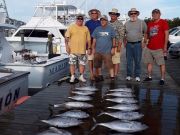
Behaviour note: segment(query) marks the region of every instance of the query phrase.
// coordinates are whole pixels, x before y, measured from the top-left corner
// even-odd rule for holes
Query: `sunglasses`
[[[137,13],[130,13],[130,15],[137,15]]]
[[[97,12],[93,12],[90,14],[97,14]]]
[[[78,17],[77,20],[85,20],[81,17]]]
[[[116,13],[110,13],[110,15],[116,16]]]

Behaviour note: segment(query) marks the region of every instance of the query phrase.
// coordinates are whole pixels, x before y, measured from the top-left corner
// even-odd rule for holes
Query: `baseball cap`
[[[100,18],[100,20],[103,19],[107,21],[108,21],[108,17],[106,15],[102,15]]]
[[[155,13],[161,13],[159,9],[154,9],[153,11],[152,9],[152,14]]]

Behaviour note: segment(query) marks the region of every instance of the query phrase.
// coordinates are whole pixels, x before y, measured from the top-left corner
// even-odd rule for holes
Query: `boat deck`
[[[34,95],[28,100],[23,104],[17,107],[12,111],[0,116],[0,135],[34,135],[43,131],[47,130],[49,126],[41,122],[40,120],[49,118],[53,115],[68,110],[63,107],[54,109],[49,107],[49,104],[63,103],[67,101],[73,101],[67,98],[72,95],[71,91],[80,86],[85,85],[92,85],[96,86],[99,90],[93,97],[94,101],[88,102],[94,105],[94,109],[83,110],[90,114],[91,118],[86,119],[83,124],[77,127],[70,128],[64,129],[70,132],[74,135],[110,135],[118,132],[109,130],[108,128],[98,126],[95,130],[91,131],[91,129],[95,123],[93,122],[92,117],[96,119],[98,123],[101,122],[107,122],[115,119],[108,116],[104,116],[99,117],[97,116],[100,112],[107,111],[106,107],[114,104],[112,103],[106,102],[103,100],[108,89],[123,87],[128,87],[133,89],[140,108],[139,112],[144,113],[144,118],[137,120],[149,126],[149,128],[143,132],[135,133],[135,135],[180,135],[180,86],[179,80],[174,81],[170,75],[172,75],[172,65],[175,64],[179,66],[178,60],[172,60],[168,59],[167,69],[170,72],[166,74],[166,83],[163,87],[158,85],[159,77],[159,69],[156,65],[154,68],[153,81],[149,83],[138,82],[132,81],[129,82],[125,81],[126,72],[125,67],[126,67],[125,60],[122,60],[121,67],[121,72],[117,80],[112,82],[106,74],[104,82],[92,83],[88,80],[88,82],[84,84],[82,83],[78,83],[74,85],[71,85],[65,82],[58,84],[58,81]],[[180,76],[180,67],[173,68],[173,73],[176,73],[175,76]],[[142,78],[144,78],[146,70],[143,64],[143,74]]]

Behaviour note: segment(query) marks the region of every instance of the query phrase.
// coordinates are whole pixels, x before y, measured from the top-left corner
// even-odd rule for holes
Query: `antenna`
[[[3,8],[7,16],[8,19],[9,17],[9,15],[7,9],[5,0],[3,0],[3,3],[1,3],[0,8]]]

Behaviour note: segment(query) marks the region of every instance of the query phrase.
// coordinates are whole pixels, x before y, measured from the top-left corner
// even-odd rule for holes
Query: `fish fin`
[[[92,118],[93,122],[96,123],[97,122],[95,118],[93,116]]]
[[[95,124],[91,129],[92,132],[98,125],[99,124]]]
[[[62,132],[56,128],[54,127],[50,127],[49,129],[55,133],[61,133],[62,135]]]
[[[98,115],[97,114],[98,117],[106,113],[102,112]]]

